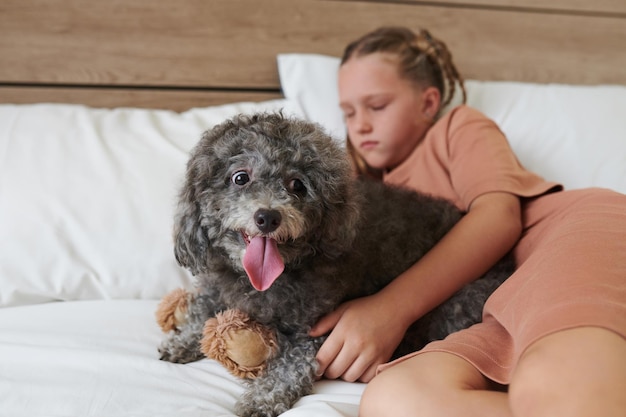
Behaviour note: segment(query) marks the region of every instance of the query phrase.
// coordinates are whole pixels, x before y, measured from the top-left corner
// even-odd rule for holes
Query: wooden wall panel
[[[185,89],[181,90],[174,89],[118,88],[63,87],[53,86],[0,86],[0,103],[22,104],[37,103],[78,103],[94,107],[112,108],[117,107],[133,107],[163,109],[182,111],[195,107],[202,107],[246,101],[256,102],[281,98],[282,94],[278,92],[234,91],[189,90]]]
[[[472,79],[594,84],[601,83],[626,84],[626,19],[623,0],[547,0],[466,0],[401,1],[299,0],[112,0],[98,2],[90,0],[1,0],[0,5],[0,102],[10,101],[9,93],[21,85],[39,86],[92,85],[128,89],[136,86],[164,88],[170,97],[178,87],[180,97],[186,93],[203,94],[188,89],[224,93],[228,90],[252,89],[259,96],[280,94],[275,57],[277,53],[306,52],[339,55],[347,42],[380,25],[423,26],[447,42],[462,73]],[[136,96],[141,101],[147,97],[145,91]],[[591,2],[595,11],[587,11]]]
[[[443,5],[456,5],[462,7],[508,8],[522,11],[532,9],[538,11],[572,13],[595,15],[599,15],[603,14],[608,15],[624,15],[621,17],[626,17],[626,1],[622,0],[469,0],[429,0],[429,3],[433,3]],[[427,2],[421,0],[402,0],[400,1],[418,4],[423,4]],[[393,3],[395,0],[390,0],[386,3]]]

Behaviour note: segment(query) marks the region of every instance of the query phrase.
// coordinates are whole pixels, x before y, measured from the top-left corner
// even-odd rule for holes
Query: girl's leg
[[[467,361],[452,354],[439,352],[427,352],[398,363],[376,376],[368,385],[361,400],[360,417],[389,416],[400,417],[417,416],[434,417],[443,416],[447,417],[458,416],[469,417],[476,416],[485,417],[494,416],[511,417],[506,393],[496,391],[497,386],[486,378]]]
[[[516,416],[530,417],[541,416],[564,416],[573,417],[582,416],[623,417],[626,413],[626,340],[612,331],[594,327],[585,327],[560,331],[544,337],[532,344],[521,357],[512,378],[509,391],[511,407]]]
[[[575,417],[582,416],[622,417],[626,408],[626,399],[623,394],[626,386],[626,339],[611,331],[595,327],[583,327],[554,333],[540,339],[531,345],[522,356],[513,375],[508,394],[497,390],[498,386],[486,378],[468,362],[452,354],[437,352],[429,352],[410,358],[387,369],[372,380],[365,391],[361,402],[360,417],[385,416],[391,415],[399,417],[421,415],[427,417],[516,416],[520,417],[561,416]]]

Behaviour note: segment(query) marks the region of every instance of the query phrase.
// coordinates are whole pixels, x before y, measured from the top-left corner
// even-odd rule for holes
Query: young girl
[[[372,381],[365,390],[361,404],[361,416],[614,416],[626,416],[626,196],[603,189],[561,191],[561,185],[545,181],[520,165],[498,127],[479,112],[461,104],[440,117],[441,109],[450,102],[457,87],[466,99],[463,83],[444,44],[423,30],[416,34],[404,28],[380,28],[347,46],[339,72],[339,96],[348,129],[348,145],[357,173],[449,199],[468,214],[421,260],[377,294],[346,303],[316,324],[311,333],[316,336],[331,332],[317,355],[322,375],[353,381]],[[410,324],[482,273],[512,249],[519,269],[491,296],[485,306],[483,322],[427,346],[421,351],[379,367],[389,359]]]

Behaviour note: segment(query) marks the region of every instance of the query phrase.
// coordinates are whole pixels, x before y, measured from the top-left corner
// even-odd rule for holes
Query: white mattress
[[[10,417],[91,417],[169,416],[181,417],[233,416],[232,410],[236,399],[242,390],[241,382],[230,375],[218,364],[208,359],[183,365],[159,361],[156,348],[163,336],[154,319],[157,300],[98,300],[62,302],[4,308],[0,312],[0,415]],[[304,398],[286,415],[295,416],[357,416],[357,403],[365,385],[333,381],[322,381],[316,384],[314,394]]]

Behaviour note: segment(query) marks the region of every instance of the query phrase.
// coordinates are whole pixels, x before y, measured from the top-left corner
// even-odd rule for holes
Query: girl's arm
[[[320,336],[332,330],[328,338],[319,350],[317,357],[320,367],[319,374],[333,379],[339,377],[348,381],[369,381],[374,375],[377,366],[388,361],[410,325],[416,320],[440,304],[462,287],[482,275],[512,248],[519,238],[522,230],[520,202],[518,196],[503,192],[491,192],[477,197],[472,203],[468,212],[448,234],[419,261],[376,294],[342,304],[337,310],[321,319],[311,331],[311,336]]]

